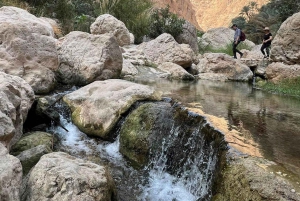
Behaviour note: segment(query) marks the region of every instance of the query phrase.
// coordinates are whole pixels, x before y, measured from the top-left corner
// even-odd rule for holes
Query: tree
[[[168,33],[172,35],[175,38],[183,32],[183,24],[185,23],[185,19],[179,19],[177,15],[170,12],[169,10],[169,6],[165,7],[167,8],[155,9],[153,12],[151,16],[151,23],[149,33],[150,38],[155,38],[160,35],[164,33]]]

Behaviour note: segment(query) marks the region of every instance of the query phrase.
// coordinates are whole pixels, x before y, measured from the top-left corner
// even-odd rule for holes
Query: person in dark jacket
[[[264,58],[269,58],[269,57],[271,42],[273,38],[272,37],[272,33],[271,35],[269,27],[265,27],[264,30],[265,33],[263,38],[263,42],[261,47],[261,51],[264,56]],[[266,54],[264,50],[266,49]]]
[[[234,29],[235,31],[233,45],[233,55],[236,60],[237,58],[236,53],[238,52],[240,55],[241,58],[243,55],[244,54],[237,49],[238,44],[242,41],[240,40],[241,34],[241,30],[236,26],[238,25],[234,24],[232,26],[233,31]]]

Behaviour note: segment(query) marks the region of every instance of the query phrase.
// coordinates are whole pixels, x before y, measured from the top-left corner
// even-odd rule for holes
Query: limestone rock
[[[300,65],[298,64],[293,65],[289,65],[279,62],[273,62],[275,63],[271,63],[266,69],[266,78],[274,82],[277,82],[283,79],[299,77],[300,75]]]
[[[253,78],[253,74],[249,67],[243,64],[239,61],[233,58],[226,54],[220,53],[205,53],[197,66],[199,73],[199,78],[202,79],[222,80],[224,81],[228,80],[243,81],[248,81]]]
[[[90,34],[83,32],[75,31],[70,33],[64,37],[59,39],[58,48],[60,65],[56,73],[59,81],[68,84],[85,85],[97,80],[101,80],[113,78],[119,78],[121,72],[122,66],[122,54],[114,36],[109,34],[95,35]]]
[[[17,156],[18,155],[22,152],[29,149],[33,148],[40,145],[45,145],[47,148],[48,149],[52,150],[52,145],[58,140],[53,135],[45,132],[38,131],[34,132],[26,133],[16,144],[12,146],[10,154]]]
[[[43,156],[30,173],[24,197],[21,198],[26,201],[35,200],[43,201],[48,200],[56,201],[63,200],[76,200],[99,201],[112,201],[116,200],[115,195],[115,187],[111,176],[105,167],[80,159],[78,159],[65,153],[59,152],[55,152]]]
[[[231,200],[229,201],[252,200],[260,201],[267,200],[279,200],[283,201],[296,200],[300,200],[300,197],[298,193],[290,192],[293,187],[290,182],[283,177],[277,176],[273,173],[274,174],[270,173],[271,168],[269,167],[276,165],[272,162],[262,158],[248,157],[246,158],[236,157],[237,159],[232,160],[229,166],[222,171],[222,181],[220,184],[221,188],[218,190],[218,194],[212,198],[217,201]]]
[[[8,151],[0,141],[0,195],[0,200],[3,201],[19,201],[20,199],[20,190],[22,179],[22,167],[20,162],[17,158],[13,156],[8,154]]]
[[[170,74],[169,78],[173,79],[190,80],[194,80],[194,76],[189,73],[184,69],[180,66],[176,64],[170,62],[166,62],[158,66],[158,69],[160,69],[166,72],[170,73]]]
[[[133,34],[131,32],[130,35],[130,44],[134,44],[135,40],[135,38]]]
[[[259,45],[255,45],[250,51],[248,50],[240,50],[243,52],[243,56],[242,58],[249,60],[262,60],[264,56],[263,55],[260,50],[260,49],[262,45],[261,44]]]
[[[52,149],[45,145],[39,145],[37,146],[32,148],[24,151],[20,153],[20,154],[16,156],[20,161],[22,165],[24,175],[25,174],[27,174],[33,166],[37,164],[37,163],[43,155],[47,154],[52,152]]]
[[[186,20],[183,26],[183,33],[176,37],[176,41],[180,44],[189,44],[191,48],[192,48],[195,53],[198,53],[198,48],[197,35],[197,31],[196,27],[192,25],[192,24],[187,21]]]
[[[62,33],[61,27],[60,26],[56,20],[50,18],[44,17],[42,17],[38,18],[47,22],[51,25],[52,29],[53,29],[54,35],[55,38],[59,38],[63,36]]]
[[[148,61],[154,63],[155,65],[159,65],[165,62],[171,62],[179,65],[185,68],[190,67],[194,61],[196,57],[196,56],[192,49],[186,44],[178,44],[175,40],[170,34],[164,33],[153,40],[142,44],[139,47],[143,52],[145,56]]]
[[[123,59],[123,66],[121,74],[124,77],[129,76],[133,76],[137,74],[138,74],[138,70],[137,69],[130,61],[125,59],[124,61]]]
[[[55,76],[53,72],[58,68],[58,57],[55,45],[56,41],[52,27],[49,23],[30,14],[26,11],[18,8],[5,6],[0,8],[0,70],[9,74],[21,77],[30,84],[36,93],[48,93],[55,87],[56,81]]]
[[[0,141],[8,147],[8,148],[16,142],[21,137],[23,128],[23,124],[27,116],[29,110],[34,100],[34,93],[31,87],[22,79],[16,76],[9,75],[2,72],[0,72],[0,120],[1,118],[0,125]]]
[[[143,52],[143,50],[137,45],[131,45],[123,47],[124,52],[123,55],[124,60],[128,60],[129,61],[134,65],[142,66],[149,65],[150,63],[147,59]]]
[[[91,26],[90,29],[92,34],[100,34],[109,33],[115,36],[117,39],[119,46],[129,45],[131,41],[130,38],[130,33],[123,22],[121,21],[120,21],[113,16],[108,14],[103,14],[105,15],[100,15],[96,20]]]
[[[287,64],[300,64],[300,28],[299,30],[300,22],[300,12],[295,14],[294,14],[281,24],[281,26],[278,31],[273,41],[272,40],[271,53],[271,59],[274,61],[279,62],[283,62]]]
[[[201,41],[201,46],[204,48],[208,46],[212,48],[213,49],[217,49],[224,48],[228,45],[231,45],[233,41],[234,31],[233,29],[222,27],[218,27],[220,28],[214,28],[209,30],[202,36]],[[251,48],[255,46],[255,44],[247,39],[239,44],[244,43]]]
[[[108,133],[114,126],[123,113],[127,111],[136,101],[143,100],[160,100],[160,95],[155,91],[147,86],[130,82],[128,81],[114,79],[116,80],[97,81],[65,96],[64,95],[64,100],[69,106],[72,112],[72,119],[75,125],[82,131],[88,135],[98,136],[107,139],[111,138]]]

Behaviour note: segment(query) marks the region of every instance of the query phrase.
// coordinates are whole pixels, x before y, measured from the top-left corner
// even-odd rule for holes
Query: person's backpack
[[[245,41],[246,37],[245,33],[242,31],[241,32],[240,41]]]

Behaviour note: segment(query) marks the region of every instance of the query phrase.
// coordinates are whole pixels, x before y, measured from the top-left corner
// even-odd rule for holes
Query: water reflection
[[[206,113],[225,118],[229,121],[229,126],[242,126],[251,132],[255,141],[260,144],[260,148],[266,158],[273,160],[283,165],[288,169],[300,175],[300,120],[300,98],[283,96],[267,93],[252,88],[252,86],[246,83],[234,82],[221,82],[202,80],[191,82],[181,82],[158,79],[150,82],[143,80],[135,80],[136,82],[150,85],[162,91],[165,96],[171,97],[185,103],[198,102],[203,106],[202,110]]]

